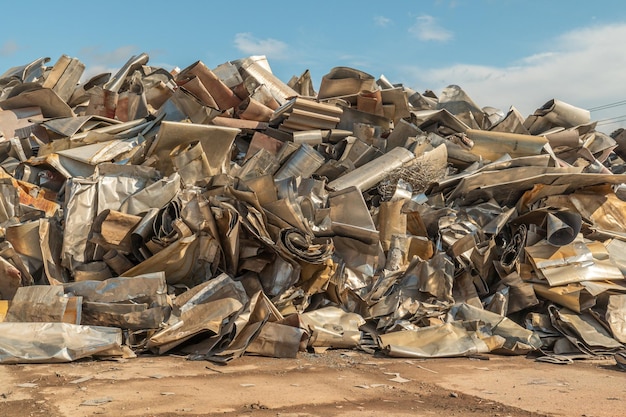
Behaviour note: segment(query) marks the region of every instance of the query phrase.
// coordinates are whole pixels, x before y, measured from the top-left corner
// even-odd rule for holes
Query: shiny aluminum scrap
[[[432,358],[490,353],[535,355],[539,360],[560,363],[607,354],[622,362],[626,340],[626,191],[626,143],[623,128],[610,135],[597,131],[588,111],[554,98],[526,117],[513,107],[506,111],[477,105],[460,86],[450,85],[438,95],[429,90],[422,93],[354,68],[335,67],[322,77],[317,94],[308,70],[285,83],[276,77],[264,55],[225,62],[212,69],[200,60],[173,71],[150,65],[148,54],[133,55],[115,74],[105,73],[84,79],[85,64],[65,55],[52,65],[47,57],[5,71],[0,81],[0,363],[70,361],[89,356],[124,356],[175,351],[196,359],[226,362],[245,354],[292,358],[305,349],[355,348],[396,357]]]

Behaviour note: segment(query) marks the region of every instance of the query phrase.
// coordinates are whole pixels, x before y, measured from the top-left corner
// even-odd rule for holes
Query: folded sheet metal
[[[555,186],[563,186],[568,193],[580,188],[603,184],[620,184],[626,181],[626,175],[583,173],[572,173],[568,175],[562,175],[567,172],[545,172],[535,175],[520,169],[520,171],[514,170],[505,173],[505,178],[502,173],[492,174],[500,176],[500,180],[493,178],[490,184],[484,184],[470,190],[459,187],[455,192],[462,193],[461,204],[470,205],[479,200],[493,198],[503,205],[512,206],[523,196],[524,192],[538,185]],[[515,176],[508,176],[518,174]]]
[[[37,81],[41,79],[47,67],[44,65],[50,61],[50,57],[42,57],[23,65],[10,68],[0,75],[0,80],[4,81],[7,80],[16,80],[24,83]]]
[[[336,307],[325,307],[309,312],[300,315],[300,319],[305,327],[311,333],[308,342],[309,346],[322,347],[349,348],[353,348],[358,346],[361,339],[361,333],[359,327],[365,324],[365,320],[358,314],[346,312]]]
[[[329,73],[325,74],[322,79],[318,94],[318,99],[325,99],[333,97],[337,97],[355,95],[364,90],[373,90],[376,85],[374,77],[360,70],[348,67],[336,67],[331,69]]]
[[[61,266],[61,245],[57,244],[62,240],[62,228],[60,222],[56,219],[39,219],[39,226],[40,245],[43,263],[43,270],[42,279],[43,283],[47,282],[52,285],[59,284],[69,281],[69,271]]]
[[[168,284],[175,284],[191,276],[192,270],[195,263],[199,257],[200,245],[200,239],[194,235],[182,238],[169,245],[144,261],[123,273],[123,276],[128,277],[164,271]]]
[[[463,90],[462,88],[457,85],[450,85],[443,89],[438,101],[438,108],[447,110],[473,129],[479,128],[483,128],[484,124],[485,114]]]
[[[626,295],[622,294],[609,296],[609,301],[606,314],[606,319],[610,326],[610,328],[615,339],[622,343],[626,343]]]
[[[275,110],[280,106],[276,100],[271,93],[268,87],[264,85],[258,85],[260,86],[255,86],[251,92],[249,92],[249,97],[254,100],[255,100],[271,110]]]
[[[97,192],[96,187],[96,182],[92,180],[81,180],[77,178],[68,184],[66,212],[66,216],[67,214],[63,244],[63,259],[66,267],[70,265],[74,262],[83,262],[87,261],[86,254],[89,245],[87,238],[91,228],[92,219],[96,216],[94,203]]]
[[[451,113],[446,109],[442,109],[438,110],[422,110],[412,111],[411,113],[417,121],[413,122],[423,131],[445,134],[460,133],[465,132],[471,128],[468,125]]]
[[[93,260],[94,244],[88,240],[94,220],[98,214],[107,209],[119,210],[121,204],[124,200],[153,182],[157,173],[153,168],[129,165],[99,164],[93,178],[76,178],[67,184],[67,198],[65,216],[65,232],[63,242],[63,262],[65,266]]]
[[[268,88],[272,95],[279,105],[283,105],[288,100],[299,94],[273,74],[269,68],[265,56],[252,56],[247,58],[233,62],[240,70],[244,78],[251,77],[259,85],[264,85]]]
[[[217,109],[217,105],[212,103],[208,105],[194,95],[186,88],[188,83],[176,90],[160,108],[158,115],[165,120],[178,122],[183,121],[188,119],[194,123],[203,124],[208,124],[215,118],[222,114],[221,110]]]
[[[90,326],[61,323],[46,322],[42,323],[13,323],[5,322],[0,324],[0,363],[10,364],[19,363],[52,363],[69,362],[92,356],[121,356],[125,353],[122,349],[122,334],[121,329],[101,326]]]
[[[392,357],[425,358],[437,358],[463,356],[468,356],[490,352],[492,347],[484,340],[491,336],[486,331],[479,328],[473,323],[456,321],[439,325],[418,328],[414,330],[403,330],[384,334],[380,336],[380,344],[385,353]]]
[[[384,88],[381,90],[381,94],[384,116],[394,121],[396,125],[399,121],[410,117],[410,109],[407,96],[406,91],[403,87],[393,87],[389,88]]]
[[[195,287],[176,299],[172,313],[169,320],[169,326],[154,334],[148,340],[147,347],[156,349],[161,353],[165,352],[182,343],[186,340],[200,333],[204,332],[211,335],[226,336],[230,331],[236,317],[243,311],[244,307],[249,300],[241,283],[234,281],[224,273],[214,279]]]
[[[389,135],[387,138],[387,145],[386,150],[389,151],[394,148],[400,146],[404,147],[407,143],[407,140],[411,137],[415,137],[423,133],[415,124],[409,123],[404,119],[400,119],[398,123],[394,127],[393,131]]]
[[[263,356],[281,358],[296,358],[300,348],[301,341],[306,335],[304,329],[275,322],[267,322],[261,329],[257,336],[246,349],[246,353]]]
[[[567,245],[559,246],[554,246],[543,240],[536,244],[525,248],[527,254],[537,273],[548,281],[551,286],[558,286],[582,281],[605,280],[623,280],[625,277],[615,265],[605,259],[597,259],[583,240],[576,240]]]
[[[598,231],[619,236],[624,240],[626,236],[626,202],[620,199],[609,189],[600,189],[599,192],[576,192],[565,195],[557,195],[547,198],[545,204],[549,204],[566,207],[571,207],[579,213],[584,218],[592,222],[592,227]]]
[[[533,115],[529,116],[524,123],[524,127],[533,135],[542,133],[556,126],[568,128],[584,124],[590,122],[590,112],[559,100],[552,99],[536,110]]]
[[[523,125],[525,118],[521,114],[515,107],[511,106],[509,110],[503,117],[500,121],[490,127],[488,130],[492,131],[525,134],[529,134],[528,130]]]
[[[210,174],[211,169],[209,165],[208,159],[201,146],[200,142],[193,142],[179,145],[170,152],[170,157],[174,165],[175,170],[179,173],[184,184],[191,186],[198,184],[202,184]]]
[[[64,297],[63,287],[59,285],[33,285],[35,286],[19,287],[9,306],[4,322],[67,322],[75,324],[80,324],[81,320],[81,315],[80,308],[72,314],[72,301],[76,302],[76,299],[72,300],[68,297]],[[79,298],[78,305],[80,306],[83,300]]]
[[[206,90],[214,100],[220,110],[226,110],[236,106],[242,101],[216,76],[202,61],[198,61],[183,69],[177,76],[177,80],[185,81],[186,80],[193,77],[197,77],[203,85]],[[210,102],[205,104],[210,106]]]
[[[602,323],[597,320],[593,315],[587,312],[581,314],[577,314],[565,308],[559,309],[553,306],[549,310],[553,326],[574,346],[584,354],[593,355],[603,355],[611,353],[623,348],[624,346],[612,337],[609,332]]]
[[[12,245],[16,252],[23,256],[41,261],[43,261],[43,257],[39,243],[40,236],[39,231],[40,221],[30,221],[7,227],[5,233],[5,239]]]
[[[178,81],[179,89],[192,94],[196,98],[201,102],[203,106],[206,106],[211,108],[218,109],[218,106],[214,99],[208,91],[202,82],[200,78],[194,75],[194,76],[185,77],[185,79]]]
[[[369,213],[368,208],[362,194],[358,188],[354,187],[349,187],[339,191],[334,192],[329,195],[329,213],[332,229],[336,235],[354,238],[362,241],[366,243],[377,243],[379,239],[379,234]]]
[[[208,338],[206,342],[192,344],[183,348],[183,352],[190,352],[190,360],[202,360],[207,359],[219,361],[225,363],[242,355],[250,349],[251,344],[257,341],[265,328],[278,330],[278,328],[272,325],[284,318],[265,295],[259,290],[249,296],[249,301],[242,312],[237,316],[232,325],[232,330],[230,334],[223,338],[218,335]],[[257,353],[265,356],[280,357],[287,352],[283,349],[293,350],[293,345],[299,346],[299,341],[289,340],[289,336],[293,337],[294,333],[285,336],[284,331],[290,332],[283,326],[280,330],[281,334],[273,332],[272,336],[276,336],[276,339],[268,338],[256,345],[261,348]],[[271,331],[264,334],[269,337]],[[214,341],[221,341],[216,345]]]
[[[294,76],[289,80],[288,85],[292,88],[302,96],[316,96],[317,94],[314,89],[310,71],[307,69],[298,77]]]
[[[67,294],[81,297],[83,301],[82,316],[82,324],[96,324],[135,330],[157,329],[167,319],[170,308],[168,302],[167,289],[165,281],[165,273],[161,273],[145,274],[141,276],[112,278],[102,281],[84,281],[64,284],[63,291]]]
[[[156,139],[149,150],[147,156],[154,156],[157,160],[156,168],[164,175],[170,175],[173,171],[173,165],[170,156],[171,152],[178,146],[195,142],[199,142],[204,152],[207,156],[211,176],[223,171],[227,163],[230,150],[236,135],[240,130],[232,128],[165,121],[161,125]]]
[[[22,285],[22,279],[21,272],[10,262],[2,257],[0,257],[0,298],[4,300],[11,300],[15,295],[17,291]]]
[[[12,110],[0,110],[0,126],[2,126],[0,131],[5,138],[10,139],[16,137],[16,136],[23,137],[22,131],[33,131],[37,125],[33,122],[43,118],[40,107],[25,107]]]
[[[43,116],[47,118],[62,117],[73,117],[73,111],[65,101],[52,89],[40,87],[42,88],[27,91],[4,100],[0,101],[0,108],[4,110],[10,110],[31,107],[39,107]]]
[[[542,344],[538,335],[531,331],[526,329],[513,321],[507,318],[486,310],[480,309],[467,304],[460,304],[455,312],[455,318],[468,321],[477,320],[490,325],[492,333],[505,339],[504,344],[499,349],[514,354],[524,354],[534,350],[540,348]]]
[[[596,298],[581,284],[577,283],[551,287],[548,285],[544,285],[537,283],[533,283],[533,288],[536,294],[544,299],[551,301],[559,305],[567,308],[578,313],[590,308],[596,304]]]

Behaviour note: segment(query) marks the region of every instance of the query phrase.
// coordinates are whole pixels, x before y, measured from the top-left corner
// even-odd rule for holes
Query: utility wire
[[[597,122],[597,126],[609,125],[612,124],[626,121],[626,115],[623,115],[618,117],[607,119],[601,120]]]
[[[597,127],[606,126],[619,123],[622,122],[626,122],[626,119],[619,121],[608,122],[606,123],[600,123],[596,125]]]
[[[626,114],[622,114],[624,115],[619,115],[608,118],[598,120],[598,122],[602,122],[609,121],[616,119],[618,119],[626,117]]]
[[[598,106],[591,108],[587,109],[590,111],[595,111],[602,110],[615,107],[626,105],[626,100],[616,102]]]

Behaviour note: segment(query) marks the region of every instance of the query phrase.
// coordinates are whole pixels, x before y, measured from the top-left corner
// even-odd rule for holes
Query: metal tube
[[[298,150],[297,149],[279,170],[274,177],[275,181],[285,179],[291,176],[298,177],[307,178],[317,170],[325,161],[324,157],[316,151],[309,144],[303,143]]]
[[[403,147],[396,147],[387,153],[348,173],[329,183],[328,187],[337,191],[343,190],[349,187],[354,186],[364,191],[374,186],[394,170],[401,167],[407,162],[415,158],[415,154]]]

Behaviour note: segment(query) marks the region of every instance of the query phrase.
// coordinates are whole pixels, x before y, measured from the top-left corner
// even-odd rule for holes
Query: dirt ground
[[[81,361],[68,364],[0,365],[0,411],[2,416],[159,416],[269,416],[292,417],[337,416],[341,417],[385,415],[389,417],[456,416],[531,417],[550,416],[612,417],[626,415],[626,372],[619,371],[612,359],[577,362],[569,365],[541,363],[521,357],[486,356],[482,359],[463,358],[423,360],[391,359],[347,350],[333,350],[322,354],[300,353],[297,359],[276,359],[246,356],[223,366],[201,361],[195,362],[172,356],[153,357],[147,356],[121,361]]]

